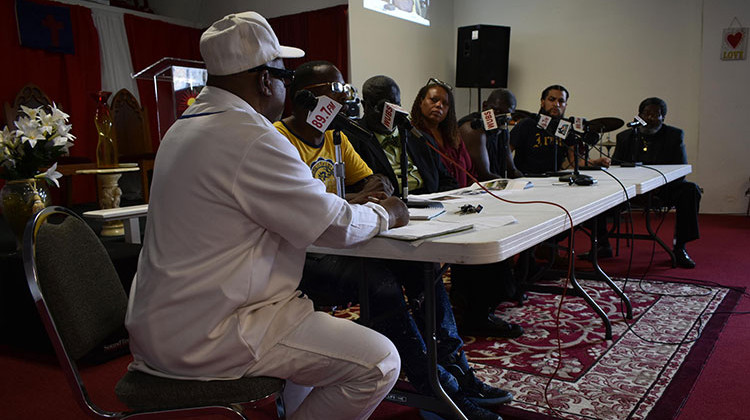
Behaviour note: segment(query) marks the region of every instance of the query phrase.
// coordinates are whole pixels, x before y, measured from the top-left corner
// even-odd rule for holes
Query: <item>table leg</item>
[[[626,305],[626,319],[632,319],[633,316],[632,305],[628,297],[611,279],[602,269],[598,262],[597,252],[598,248],[598,240],[596,236],[598,220],[598,216],[594,218],[591,243],[592,243],[591,253],[594,272],[598,279],[605,282],[620,298]]]
[[[429,363],[429,379],[432,390],[436,397],[444,404],[444,408],[458,419],[466,420],[465,416],[445,392],[439,381],[437,369],[436,317],[436,304],[435,287],[437,282],[442,280],[442,276],[447,266],[437,272],[437,278],[434,278],[434,272],[431,264],[425,264],[425,273],[424,277],[425,281],[424,293],[425,297],[425,341]]]

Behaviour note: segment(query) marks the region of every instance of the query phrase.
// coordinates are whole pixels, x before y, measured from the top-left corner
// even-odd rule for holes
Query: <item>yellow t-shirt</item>
[[[273,124],[292,144],[298,151],[302,160],[310,167],[313,177],[322,181],[326,186],[327,192],[336,194],[336,181],[333,170],[335,161],[335,148],[333,142],[333,130],[326,131],[323,143],[317,147],[299,139],[283,122],[279,121]],[[341,137],[341,148],[342,160],[345,166],[345,185],[352,185],[373,174],[372,171],[356,152],[346,136],[342,132]]]

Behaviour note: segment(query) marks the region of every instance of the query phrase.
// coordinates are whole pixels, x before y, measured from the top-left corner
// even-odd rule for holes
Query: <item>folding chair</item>
[[[34,216],[27,225],[24,233],[23,252],[24,267],[30,291],[76,401],[86,414],[93,418],[168,417],[203,416],[213,414],[247,420],[245,409],[276,401],[276,414],[284,419],[284,405],[281,397],[284,381],[278,378],[252,377],[222,381],[179,380],[154,376],[140,372],[128,372],[120,379],[115,390],[118,397],[132,411],[111,412],[98,407],[90,398],[79,372],[78,362],[123,326],[127,307],[127,297],[114,268],[103,246],[96,235],[80,217],[64,207],[48,207]]]
[[[671,207],[665,203],[651,190],[641,200],[637,200],[637,207],[643,211],[645,219],[646,234],[638,234],[634,233],[633,228],[630,224],[629,220],[626,220],[625,232],[621,232],[622,219],[622,213],[618,212],[614,217],[612,230],[609,234],[609,238],[616,238],[615,255],[619,255],[619,239],[626,239],[626,244],[630,246],[630,240],[649,240],[657,242],[668,254],[673,268],[676,267],[676,258],[672,249],[657,235],[652,223],[652,215],[662,216],[670,211]]]

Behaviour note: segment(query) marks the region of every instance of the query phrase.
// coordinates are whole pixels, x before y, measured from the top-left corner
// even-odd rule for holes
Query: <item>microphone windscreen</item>
[[[317,102],[317,98],[313,93],[308,90],[301,90],[296,92],[293,99],[293,103],[298,106],[304,109],[311,110],[315,109]]]
[[[598,134],[594,132],[586,132],[583,136],[582,138],[583,142],[592,146],[596,145],[599,141],[599,139],[600,139]]]

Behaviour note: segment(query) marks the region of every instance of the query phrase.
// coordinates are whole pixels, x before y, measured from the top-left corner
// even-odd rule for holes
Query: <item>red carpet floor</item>
[[[682,387],[672,391],[664,387],[664,395],[684,405],[671,407],[652,418],[676,418],[680,420],[705,419],[746,419],[746,377],[750,370],[750,358],[745,356],[750,338],[750,325],[747,315],[727,315],[727,321],[723,328],[704,328],[703,336],[715,333],[717,338],[713,346],[704,346],[701,357],[708,360],[694,365],[682,363],[691,372],[674,372]],[[750,246],[750,217],[701,215],[702,238],[689,245],[688,250],[698,264],[695,270],[673,269],[669,266],[665,252],[656,249],[653,262],[649,267],[649,260],[652,254],[650,243],[639,241],[635,242],[633,264],[629,278],[638,278],[643,275],[650,280],[688,281],[694,284],[715,284],[736,287],[750,287],[750,261],[747,257]],[[54,359],[14,346],[0,346],[0,419],[36,419],[40,418],[73,419],[83,418],[81,412],[71,400],[68,389]],[[114,362],[114,366],[95,367],[87,371],[85,379],[89,381],[91,394],[106,408],[120,407],[111,390],[127,364],[127,357]],[[417,410],[383,402],[371,419],[419,419]],[[620,256],[602,263],[605,270],[613,276],[623,276],[627,271],[629,249],[621,242]],[[507,419],[538,417],[527,410],[519,411],[507,407],[502,416]],[[671,236],[673,214],[669,215],[661,229],[661,236],[666,239]],[[750,311],[750,301],[742,297],[734,310],[735,312]],[[586,251],[587,241],[579,238],[576,247],[579,251]],[[567,368],[567,375],[576,375],[585,368]],[[598,352],[583,358],[589,360],[603,357]],[[603,416],[593,414],[590,418],[628,418]],[[531,365],[532,355],[527,355],[525,364]],[[523,323],[529,333],[534,333],[528,324]],[[650,307],[639,301],[637,307]],[[600,331],[594,327],[593,337]],[[533,309],[529,303],[522,308]],[[634,223],[639,226],[639,216]],[[467,338],[470,346],[473,339]]]

